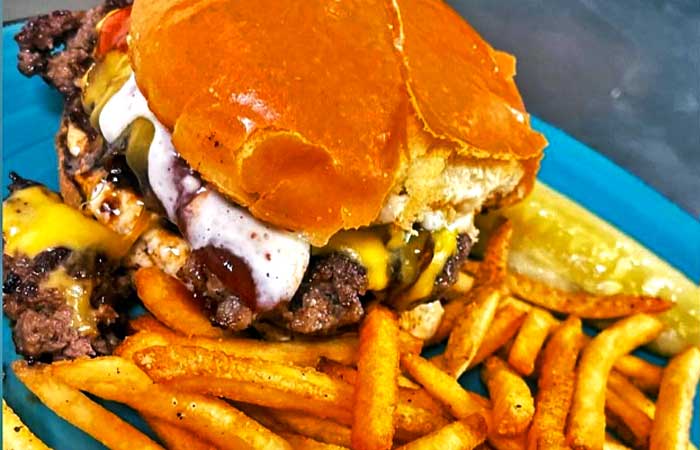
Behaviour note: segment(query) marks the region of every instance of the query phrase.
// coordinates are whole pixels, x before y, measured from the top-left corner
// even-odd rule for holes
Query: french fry
[[[428,361],[417,355],[401,354],[401,366],[434,397],[444,404],[453,416],[459,419],[463,419],[474,414],[490,415],[489,409],[490,402],[477,394],[467,391],[453,378]]]
[[[657,297],[622,294],[603,296],[581,292],[569,292],[558,289],[541,282],[517,273],[510,272],[506,278],[508,287],[513,294],[541,307],[559,313],[575,315],[582,318],[591,319],[618,318],[637,313],[656,313],[668,310],[673,303]]]
[[[156,417],[178,425],[222,449],[259,448],[273,448],[290,449],[289,443],[246,416],[222,400],[184,392],[153,383],[151,379],[133,363],[123,358],[111,356],[92,359],[81,359],[68,362],[60,362],[51,364],[51,372],[62,381],[77,389],[81,389],[99,397],[125,404],[148,416]],[[142,448],[137,445],[128,448]]]
[[[689,445],[689,432],[693,409],[693,400],[700,376],[700,349],[696,347],[690,347],[673,358],[664,370],[656,406],[656,414],[651,431],[650,440],[650,450],[673,449],[686,449]]]
[[[91,436],[109,448],[118,450],[141,449],[163,449],[145,435],[127,423],[117,416],[91,400],[74,386],[69,386],[51,375],[51,366],[29,366],[23,361],[17,361],[12,364],[13,370],[19,379],[50,409],[67,421]]]
[[[533,308],[526,316],[520,329],[509,352],[508,359],[508,363],[517,371],[521,374],[527,376],[531,375],[534,370],[536,359],[550,331],[557,323],[556,319],[548,312],[539,308]]]
[[[476,355],[470,364],[468,370],[478,365],[501,348],[516,335],[529,309],[525,310],[518,304],[513,304],[508,297],[503,299],[503,304],[498,310],[490,326]],[[438,367],[444,368],[444,353],[431,357],[431,362]]]
[[[354,392],[353,421],[351,439],[353,448],[360,450],[388,449],[392,446],[394,431],[394,415],[398,401],[399,349],[398,337],[399,329],[397,320],[392,312],[380,305],[371,308],[360,326],[360,342],[358,354],[358,374]]]
[[[633,355],[624,355],[617,360],[614,365],[615,369],[628,378],[641,389],[648,393],[657,394],[661,381],[663,372],[663,368]]]
[[[341,364],[332,360],[322,359],[317,365],[317,370],[354,385],[356,381],[357,371],[355,368]],[[421,390],[420,386],[404,376],[399,374],[398,383],[399,388],[402,388],[414,390]]]
[[[129,321],[129,325],[132,330],[136,332],[142,331],[159,332],[174,332],[162,323],[157,320],[151,313],[146,313],[134,318]]]
[[[469,291],[473,286],[475,281],[474,277],[465,272],[461,271],[457,275],[457,279],[450,289],[450,291],[458,294],[463,295]]]
[[[427,340],[427,344],[430,345],[436,344],[441,342],[448,338],[449,334],[451,333],[458,318],[462,316],[470,298],[466,296],[460,296],[450,301],[443,306],[444,312],[437,330],[431,338]]]
[[[134,279],[137,292],[144,305],[159,321],[185,335],[190,336],[223,337],[224,333],[222,329],[213,326],[189,291],[181,282],[155,267],[143,267],[136,272]]]
[[[493,232],[488,242],[484,257],[484,261],[476,265],[472,276],[463,272],[459,273],[457,290],[465,294],[445,304],[442,320],[435,333],[428,341],[429,345],[441,342],[447,338],[453,330],[459,318],[463,316],[467,307],[478,297],[472,292],[476,284],[480,286],[488,285],[498,286],[504,281],[506,276],[508,251],[512,234],[512,226],[507,220]]]
[[[494,449],[499,450],[526,450],[527,440],[526,432],[515,436],[500,436],[495,434],[491,434],[488,438],[488,442]]]
[[[500,358],[492,356],[486,360],[481,372],[482,377],[488,388],[493,407],[493,426],[496,433],[500,435],[512,436],[520,434],[526,431],[532,420],[535,411],[533,397],[525,381]]]
[[[394,421],[396,428],[395,440],[399,442],[408,442],[433,432],[449,423],[447,419],[442,415],[436,414],[426,409],[413,405],[401,402],[397,406]]]
[[[474,300],[466,307],[464,315],[457,320],[447,343],[443,358],[443,364],[447,373],[456,378],[460,377],[467,369],[475,357],[487,333],[496,313],[501,294],[497,288],[485,287],[477,287],[472,291]]]
[[[50,450],[21,420],[15,413],[6,403],[3,398],[2,421],[3,450]]]
[[[308,437],[293,433],[285,432],[281,432],[280,435],[296,450],[344,450],[346,447],[320,442]]]
[[[612,370],[608,380],[608,388],[612,390],[626,401],[633,407],[643,412],[650,419],[654,419],[656,407],[653,401],[644,395],[642,391],[616,370]]]
[[[608,388],[606,392],[606,399],[605,410],[607,414],[615,417],[624,424],[625,428],[629,431],[630,435],[627,439],[636,449],[644,449],[648,448],[649,437],[652,421],[644,412],[636,408],[620,396],[613,390]]]
[[[271,342],[252,339],[234,338],[215,339],[200,337],[186,337],[170,331],[151,332],[147,331],[141,331],[127,338],[118,348],[117,353],[126,357],[126,353],[156,345],[169,345],[199,347],[213,351],[219,351],[231,356],[272,361],[303,366],[315,366],[322,357],[343,364],[353,364],[356,359],[358,341],[355,336],[330,338],[310,341]]]
[[[449,424],[432,433],[398,448],[401,450],[469,450],[473,449],[485,440],[487,433],[487,425],[485,419],[480,415],[476,414],[467,418]]]
[[[481,363],[503,346],[517,333],[525,317],[526,313],[521,309],[516,306],[511,305],[507,305],[498,310],[491,325],[486,334],[476,355],[469,366],[470,369]]]
[[[162,419],[154,417],[146,417],[145,419],[150,428],[156,433],[159,438],[166,446],[170,450],[216,450],[215,446],[203,440],[193,433]]]
[[[594,337],[584,349],[577,370],[577,377],[567,435],[568,442],[575,449],[601,449],[605,439],[605,396],[608,377],[614,363],[619,357],[652,340],[663,330],[663,324],[655,317],[645,314],[636,314],[617,322]]]
[[[344,447],[350,447],[351,443],[350,436],[350,428],[331,420],[321,419],[307,414],[294,411],[269,409],[268,413],[273,420],[295,433],[315,440],[323,443],[332,444]]]
[[[566,448],[566,439],[564,433],[575,384],[575,367],[579,353],[585,342],[580,319],[570,316],[554,333],[544,349],[539,379],[535,413],[528,436],[528,450],[552,450]]]
[[[513,230],[512,225],[508,220],[505,220],[493,231],[488,241],[483,260],[479,266],[479,269],[476,274],[476,280],[479,285],[497,285],[505,281],[507,270],[509,248]]]
[[[603,450],[632,450],[608,434],[606,432],[606,436],[603,448]]]
[[[197,347],[187,347],[173,345],[166,347],[160,346],[143,349],[134,354],[134,360],[154,381],[192,392],[220,396],[236,401],[240,401],[274,408],[300,410],[325,418],[331,418],[347,424],[350,420],[353,391],[352,385],[337,380],[310,367],[300,367],[278,362],[233,357],[220,352]]]

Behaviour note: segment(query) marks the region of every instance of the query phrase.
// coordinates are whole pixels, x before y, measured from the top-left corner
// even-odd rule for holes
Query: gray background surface
[[[700,0],[448,0],[491,44],[518,55],[518,82],[529,111],[564,130],[596,149],[641,178],[695,216],[700,217]],[[78,8],[98,3],[93,0],[4,0],[4,20],[11,20],[58,8]]]

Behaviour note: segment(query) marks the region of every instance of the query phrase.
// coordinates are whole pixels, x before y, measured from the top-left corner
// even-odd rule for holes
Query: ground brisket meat
[[[456,253],[447,260],[441,273],[436,278],[434,288],[434,295],[437,296],[451,287],[456,281],[460,268],[467,260],[472,244],[468,234],[460,234],[458,237]]]
[[[344,255],[336,254],[315,257],[307,271],[305,278],[292,301],[261,317],[225,286],[212,270],[194,252],[177,275],[202,303],[203,307],[208,313],[211,321],[216,325],[233,330],[242,330],[248,328],[255,320],[269,319],[294,332],[305,334],[329,334],[346,325],[357,323],[364,314],[360,298],[366,292],[367,278],[365,269]]]
[[[39,75],[50,85],[56,88],[65,98],[65,114],[93,139],[97,133],[90,124],[82,106],[79,83],[80,79],[93,62],[92,53],[97,37],[96,25],[108,11],[131,4],[131,0],[108,0],[106,3],[86,11],[75,11],[59,10],[29,20],[15,37],[20,49],[18,56],[18,69],[26,76]]]
[[[207,312],[212,323],[224,328],[238,331],[248,328],[255,318],[255,313],[235,294],[230,291],[197,254],[193,252],[178,274],[178,278],[185,283]]]
[[[117,308],[131,292],[125,276],[108,270],[104,258],[99,255],[80,254],[65,248],[56,248],[42,252],[34,258],[3,256],[3,305],[5,314],[13,321],[13,338],[18,352],[31,360],[51,361],[57,359],[68,359],[80,356],[93,356],[110,353],[118,344],[123,333],[125,316],[118,313]],[[90,278],[94,287],[90,298],[99,332],[97,335],[83,335],[73,325],[73,310],[65,301],[58,290],[41,286],[53,271],[62,268],[71,276],[77,279]]]
[[[366,293],[368,282],[366,270],[347,256],[337,253],[318,257],[312,261],[302,284],[289,305],[289,310],[281,314],[286,326],[294,332],[306,334],[326,334],[331,333],[341,327],[359,322],[364,312],[360,297]]]

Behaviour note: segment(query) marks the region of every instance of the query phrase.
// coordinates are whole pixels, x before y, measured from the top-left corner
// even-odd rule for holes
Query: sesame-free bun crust
[[[174,146],[195,170],[233,200],[247,207],[256,217],[281,227],[305,233],[315,245],[323,244],[335,231],[368,225],[376,219],[388,194],[402,181],[413,154],[410,147],[417,132],[443,150],[449,148],[453,158],[521,161],[526,175],[506,201],[521,198],[530,188],[546,140],[529,127],[529,120],[513,80],[515,62],[511,56],[494,50],[448,6],[437,0],[372,0],[337,2],[321,0],[136,0],[132,13],[129,50],[139,86],[159,120],[173,131]],[[406,125],[417,120],[421,127]]]

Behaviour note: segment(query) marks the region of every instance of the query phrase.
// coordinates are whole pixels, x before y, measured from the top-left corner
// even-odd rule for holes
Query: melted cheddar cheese
[[[320,253],[340,252],[346,254],[359,263],[367,269],[368,285],[368,289],[375,291],[383,290],[388,286],[390,279],[389,274],[390,254],[379,234],[370,229],[368,230],[354,230],[342,231],[334,235],[326,246],[321,249]]]
[[[41,252],[51,248],[64,247],[74,250],[92,250],[101,251],[113,258],[121,257],[128,249],[121,236],[100,223],[88,218],[62,202],[59,196],[40,186],[33,186],[13,193],[3,204],[3,235],[5,242],[4,252],[11,255],[23,255],[32,258]]]
[[[73,310],[72,319],[72,327],[82,335],[98,333],[95,312],[90,303],[92,288],[92,282],[88,279],[79,280],[72,277],[62,267],[50,273],[52,274],[43,282],[42,287],[54,289],[58,291],[69,307]]]
[[[315,250],[316,254],[339,252],[346,254],[367,269],[368,290],[379,291],[387,288],[392,278],[391,274],[392,262],[398,258],[402,272],[400,276],[409,286],[398,295],[396,305],[407,305],[430,297],[436,279],[442,271],[447,261],[457,250],[457,232],[444,229],[430,233],[434,244],[432,257],[423,270],[419,263],[420,258],[413,253],[427,251],[423,248],[428,235],[421,235],[422,239],[407,240],[404,234],[390,232],[388,242],[385,236],[385,228],[378,227],[367,229],[342,231],[333,236],[325,247]]]
[[[457,251],[457,237],[456,233],[447,229],[442,229],[432,233],[432,239],[434,244],[433,251],[433,255],[428,265],[421,273],[413,285],[407,290],[400,294],[397,305],[408,305],[414,302],[427,298],[431,295],[436,280],[442,271],[447,261]]]

